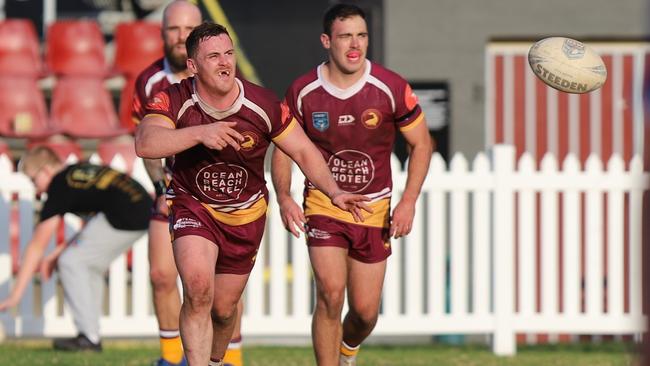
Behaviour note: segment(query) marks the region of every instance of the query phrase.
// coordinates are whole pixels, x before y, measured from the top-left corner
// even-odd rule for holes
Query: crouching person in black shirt
[[[72,213],[89,218],[80,232],[75,236],[74,241],[58,247],[41,262],[41,274],[46,280],[50,276],[54,267],[58,267],[66,301],[72,313],[73,319],[79,333],[75,338],[54,340],[54,348],[65,350],[84,350],[101,351],[99,328],[100,311],[103,297],[103,277],[112,260],[130,248],[135,241],[145,234],[148,226],[152,199],[142,186],[130,177],[108,167],[84,163],[65,166],[53,151],[46,147],[36,147],[25,154],[18,168],[31,179],[38,193],[48,193],[40,214],[40,222],[36,225],[32,238],[25,251],[18,275],[10,295],[7,299],[0,301],[0,311],[17,305],[42,258],[49,242],[56,232],[64,213]]]

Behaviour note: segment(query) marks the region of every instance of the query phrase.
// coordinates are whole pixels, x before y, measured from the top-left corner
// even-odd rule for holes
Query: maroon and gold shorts
[[[214,219],[206,209],[197,201],[190,197],[182,197],[176,196],[170,209],[170,229],[173,240],[188,235],[196,235],[204,238],[214,243],[219,249],[218,259],[215,268],[215,273],[238,274],[249,274],[254,266],[256,256],[260,245],[265,226],[266,216],[264,215],[252,222],[237,226],[228,225]]]
[[[340,247],[348,250],[348,256],[361,262],[368,263],[375,263],[383,261],[391,255],[391,249],[389,233],[389,228],[372,227],[348,223],[336,220],[326,216],[316,215],[312,215],[307,218],[306,231],[307,245],[311,247],[322,247],[329,246]]]

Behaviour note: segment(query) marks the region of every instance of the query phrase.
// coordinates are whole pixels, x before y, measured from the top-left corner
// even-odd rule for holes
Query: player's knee
[[[213,322],[224,325],[229,323],[235,320],[235,317],[237,313],[236,303],[232,304],[213,304],[212,314],[211,312]]]
[[[164,269],[151,267],[149,272],[150,278],[151,283],[155,290],[164,291],[166,292],[175,289],[177,285],[176,282],[176,273]]]
[[[350,313],[351,319],[358,327],[372,329],[376,324],[378,320],[378,313],[375,309],[370,307],[354,310],[351,309]]]
[[[343,306],[345,297],[345,287],[326,287],[319,290],[319,299],[321,304],[329,311],[338,311],[338,315]]]
[[[207,276],[203,276],[197,275],[183,281],[184,292],[184,301],[187,302],[188,306],[196,309],[200,308],[211,307],[213,298],[212,280]]]

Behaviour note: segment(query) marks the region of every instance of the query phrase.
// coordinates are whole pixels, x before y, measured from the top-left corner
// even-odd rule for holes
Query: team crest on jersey
[[[329,127],[329,119],[328,112],[313,112],[312,115],[312,121],[314,128],[322,132],[328,129]]]
[[[381,114],[382,113],[375,109],[367,109],[362,113],[361,118],[362,121],[365,127],[370,129],[374,129],[378,127],[381,123],[382,121]]]
[[[249,151],[253,149],[259,143],[259,139],[258,135],[251,131],[246,131],[241,133],[241,134],[244,138],[243,142],[240,143],[241,149],[244,151]]]

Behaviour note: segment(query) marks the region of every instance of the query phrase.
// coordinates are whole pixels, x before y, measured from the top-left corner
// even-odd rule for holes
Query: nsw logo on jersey
[[[329,119],[328,112],[313,112],[312,115],[312,121],[314,128],[322,132],[328,129],[329,127]]]

